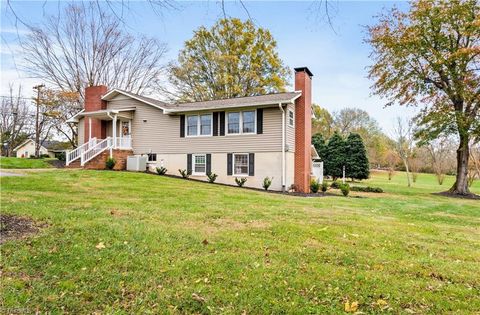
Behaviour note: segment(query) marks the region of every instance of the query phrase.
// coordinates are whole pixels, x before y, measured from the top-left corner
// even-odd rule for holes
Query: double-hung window
[[[294,112],[292,110],[288,110],[288,120],[289,126],[293,127],[294,125]]]
[[[245,154],[241,153],[243,154],[234,154],[233,159],[233,175],[238,176],[248,176],[249,174],[249,154]]]
[[[193,175],[205,175],[206,173],[206,155],[204,154],[194,154],[192,159],[193,165],[192,170],[193,168]]]
[[[227,112],[227,134],[240,134],[255,133],[255,117],[256,111],[243,111],[241,112]]]
[[[212,135],[212,114],[204,114],[200,115],[191,115],[187,116],[187,122],[186,126],[187,132],[187,136],[208,136]]]
[[[156,162],[157,160],[157,154],[155,153],[149,153],[148,155],[147,153],[148,161],[149,162]]]

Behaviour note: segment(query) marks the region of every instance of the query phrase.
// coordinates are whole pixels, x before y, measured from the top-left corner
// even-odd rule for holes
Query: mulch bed
[[[41,226],[33,221],[32,219],[26,217],[22,217],[13,215],[4,214],[0,214],[0,244],[1,244],[7,241],[25,238],[26,237],[38,233]]]
[[[434,195],[438,195],[446,197],[454,198],[467,199],[476,200],[480,200],[480,195],[473,194],[473,193],[465,195],[461,195],[452,193],[448,191],[444,191],[446,192],[431,193]]]
[[[48,160],[50,161],[46,161],[54,167],[57,168],[64,168],[66,165],[65,161],[55,160]]]

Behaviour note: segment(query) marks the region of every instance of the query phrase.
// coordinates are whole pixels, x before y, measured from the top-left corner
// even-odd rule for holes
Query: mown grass
[[[0,169],[25,169],[46,168],[50,168],[53,166],[47,162],[55,159],[51,158],[46,158],[36,159],[26,158],[6,157],[0,157]]]
[[[31,173],[24,177],[1,178],[2,212],[30,217],[47,225],[33,238],[9,242],[1,246],[2,256],[1,304],[3,313],[15,312],[86,313],[246,313],[250,314],[281,313],[342,313],[346,303],[358,302],[358,311],[366,313],[476,313],[480,308],[480,201],[453,199],[430,194],[448,188],[451,178],[440,188],[431,175],[421,175],[414,187],[408,189],[401,172],[389,182],[384,174],[377,174],[365,184],[385,188],[385,194],[351,192],[351,197],[302,198],[207,184],[159,176],[122,172],[57,170]],[[480,193],[480,186],[477,182],[472,190]]]

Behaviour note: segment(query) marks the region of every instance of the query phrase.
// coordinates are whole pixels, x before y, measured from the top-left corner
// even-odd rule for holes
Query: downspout
[[[279,103],[279,107],[282,112],[282,176],[281,180],[282,184],[282,191],[285,191],[286,187],[286,182],[285,184],[286,178],[286,162],[285,143],[285,111],[282,105],[282,103]]]

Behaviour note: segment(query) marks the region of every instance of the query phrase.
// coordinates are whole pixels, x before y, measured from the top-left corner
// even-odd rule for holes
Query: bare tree
[[[83,91],[86,86],[105,85],[127,90],[137,93],[156,88],[163,70],[162,64],[164,55],[166,51],[166,45],[152,38],[133,36],[123,30],[119,19],[106,13],[97,3],[68,4],[62,13],[48,18],[38,27],[28,25],[29,33],[21,43],[25,54],[24,58],[26,70],[35,77],[41,78],[54,87],[64,91],[75,91],[83,98]]]
[[[15,94],[14,87],[10,84],[9,91],[9,96],[5,97],[2,97],[0,107],[0,133],[2,145],[1,152],[3,156],[11,156],[14,148],[31,135],[32,131],[32,113],[29,100],[22,95],[22,88],[20,85]]]
[[[475,179],[480,179],[480,145],[476,144],[478,145],[471,145],[470,150],[470,158],[471,158],[469,167],[468,178],[468,184],[471,188]]]
[[[399,117],[398,116],[396,122],[394,126],[394,132],[395,150],[398,155],[402,161],[405,167],[406,171],[408,187],[412,186],[411,185],[409,162],[412,156],[414,147],[413,124],[411,120],[405,120]]]
[[[386,154],[386,160],[388,167],[388,180],[392,180],[392,179],[395,174],[396,167],[399,162],[399,159],[397,154],[396,151],[390,149]]]
[[[437,181],[439,185],[443,184],[446,174],[448,170],[454,161],[452,161],[452,154],[454,154],[455,150],[452,146],[452,141],[450,138],[443,136],[429,142],[426,146],[426,148],[429,154],[432,168],[437,178]]]

